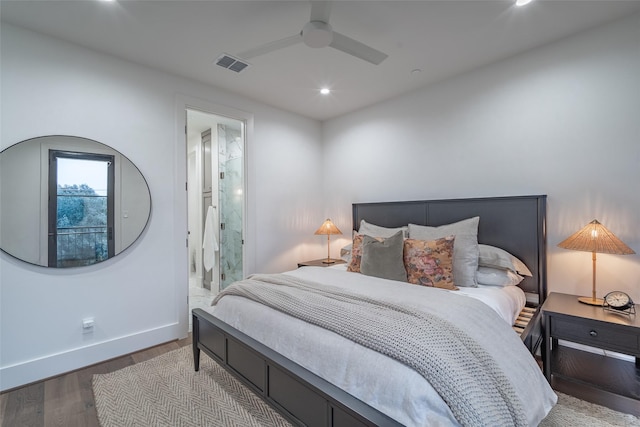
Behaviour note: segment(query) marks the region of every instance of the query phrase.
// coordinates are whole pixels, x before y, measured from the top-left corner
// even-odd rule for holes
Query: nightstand
[[[640,416],[640,316],[605,311],[602,307],[583,304],[578,301],[578,296],[559,293],[551,293],[542,305],[544,331],[543,354],[544,374],[554,389],[616,410]],[[596,348],[634,356],[636,363],[558,345],[559,339]]]
[[[297,264],[298,268],[306,266],[313,266],[326,267],[333,266],[346,263],[344,260],[340,259],[332,259],[333,263],[329,264],[323,262],[327,259],[326,258],[320,259],[315,260],[300,262]]]

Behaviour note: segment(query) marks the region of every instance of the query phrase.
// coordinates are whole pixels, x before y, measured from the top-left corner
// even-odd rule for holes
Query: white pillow
[[[480,266],[477,271],[476,277],[479,285],[503,286],[516,286],[525,278],[510,270],[488,267],[484,267]]]
[[[479,266],[507,269],[524,276],[532,276],[532,273],[522,261],[508,252],[500,248],[488,245],[480,244],[479,247],[479,258],[478,262]]]
[[[362,219],[360,225],[358,232],[360,234],[368,235],[372,237],[379,237],[386,238],[391,237],[399,231],[402,231],[403,237],[407,238],[407,233],[408,227],[406,226],[394,228],[383,227],[369,223]]]
[[[340,254],[340,258],[346,262],[348,264],[350,263],[351,259],[352,243],[348,245],[341,248]]]
[[[476,273],[478,266],[478,259],[479,253],[477,237],[479,217],[474,217],[457,222],[437,227],[425,226],[413,224],[409,224],[409,238],[420,240],[434,240],[452,235],[455,235],[453,258],[453,269],[454,285],[461,287],[477,287]]]

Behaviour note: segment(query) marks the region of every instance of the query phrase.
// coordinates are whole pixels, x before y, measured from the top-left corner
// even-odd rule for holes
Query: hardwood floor
[[[167,343],[138,352],[35,383],[0,394],[0,427],[52,427],[56,426],[73,427],[99,427],[91,383],[92,375],[112,372],[145,361],[168,352],[191,344],[191,333],[188,338]],[[577,395],[572,388],[568,390],[560,390],[566,393]],[[537,358],[538,363],[542,370],[541,361]]]
[[[0,394],[0,427],[51,427],[55,426],[74,427],[99,427],[91,383],[92,375],[111,372],[139,363],[184,346],[191,345],[191,334],[183,340],[174,341],[78,370],[6,392]]]

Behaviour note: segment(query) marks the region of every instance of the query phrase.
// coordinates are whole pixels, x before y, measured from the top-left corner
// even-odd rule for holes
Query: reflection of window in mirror
[[[104,201],[105,192],[100,190],[107,189],[107,257],[111,258],[109,245],[113,244],[113,256],[117,256],[137,241],[150,221],[151,201],[149,189],[146,181],[136,166],[125,156],[107,145],[85,138],[61,135],[49,135],[22,141],[0,151],[0,250],[22,261],[41,266],[64,267],[63,263],[58,262],[57,241],[53,248],[56,259],[52,266],[49,262],[49,223],[55,225],[50,232],[57,237],[58,166],[59,160],[86,160],[90,163],[97,163],[107,170],[107,176],[112,173],[114,178],[105,185],[92,183],[85,180],[62,180],[60,184],[69,186],[87,184],[96,194],[81,194],[85,196],[102,196]],[[52,150],[68,154],[64,156],[54,156],[53,164],[57,172],[50,178],[49,164]],[[56,216],[49,219],[50,179],[54,179],[52,198],[57,206],[51,210]],[[105,255],[92,254],[96,262]],[[109,235],[109,226],[112,232],[112,241]],[[89,173],[83,173],[83,178],[88,177]],[[104,229],[105,219],[100,224]],[[111,169],[106,165],[111,161]],[[109,195],[113,201],[111,205]]]
[[[108,155],[66,151],[49,150],[48,265],[52,267],[73,267],[90,265],[114,257],[114,156]]]

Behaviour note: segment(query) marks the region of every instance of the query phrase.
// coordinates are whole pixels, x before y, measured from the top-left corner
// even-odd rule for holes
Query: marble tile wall
[[[220,221],[225,224],[225,229],[220,231],[220,273],[225,275],[220,281],[220,288],[223,289],[230,284],[243,278],[242,240],[243,236],[243,151],[242,136],[240,130],[232,128],[222,124],[218,124],[219,170],[224,173],[224,178],[219,183],[219,191]]]

